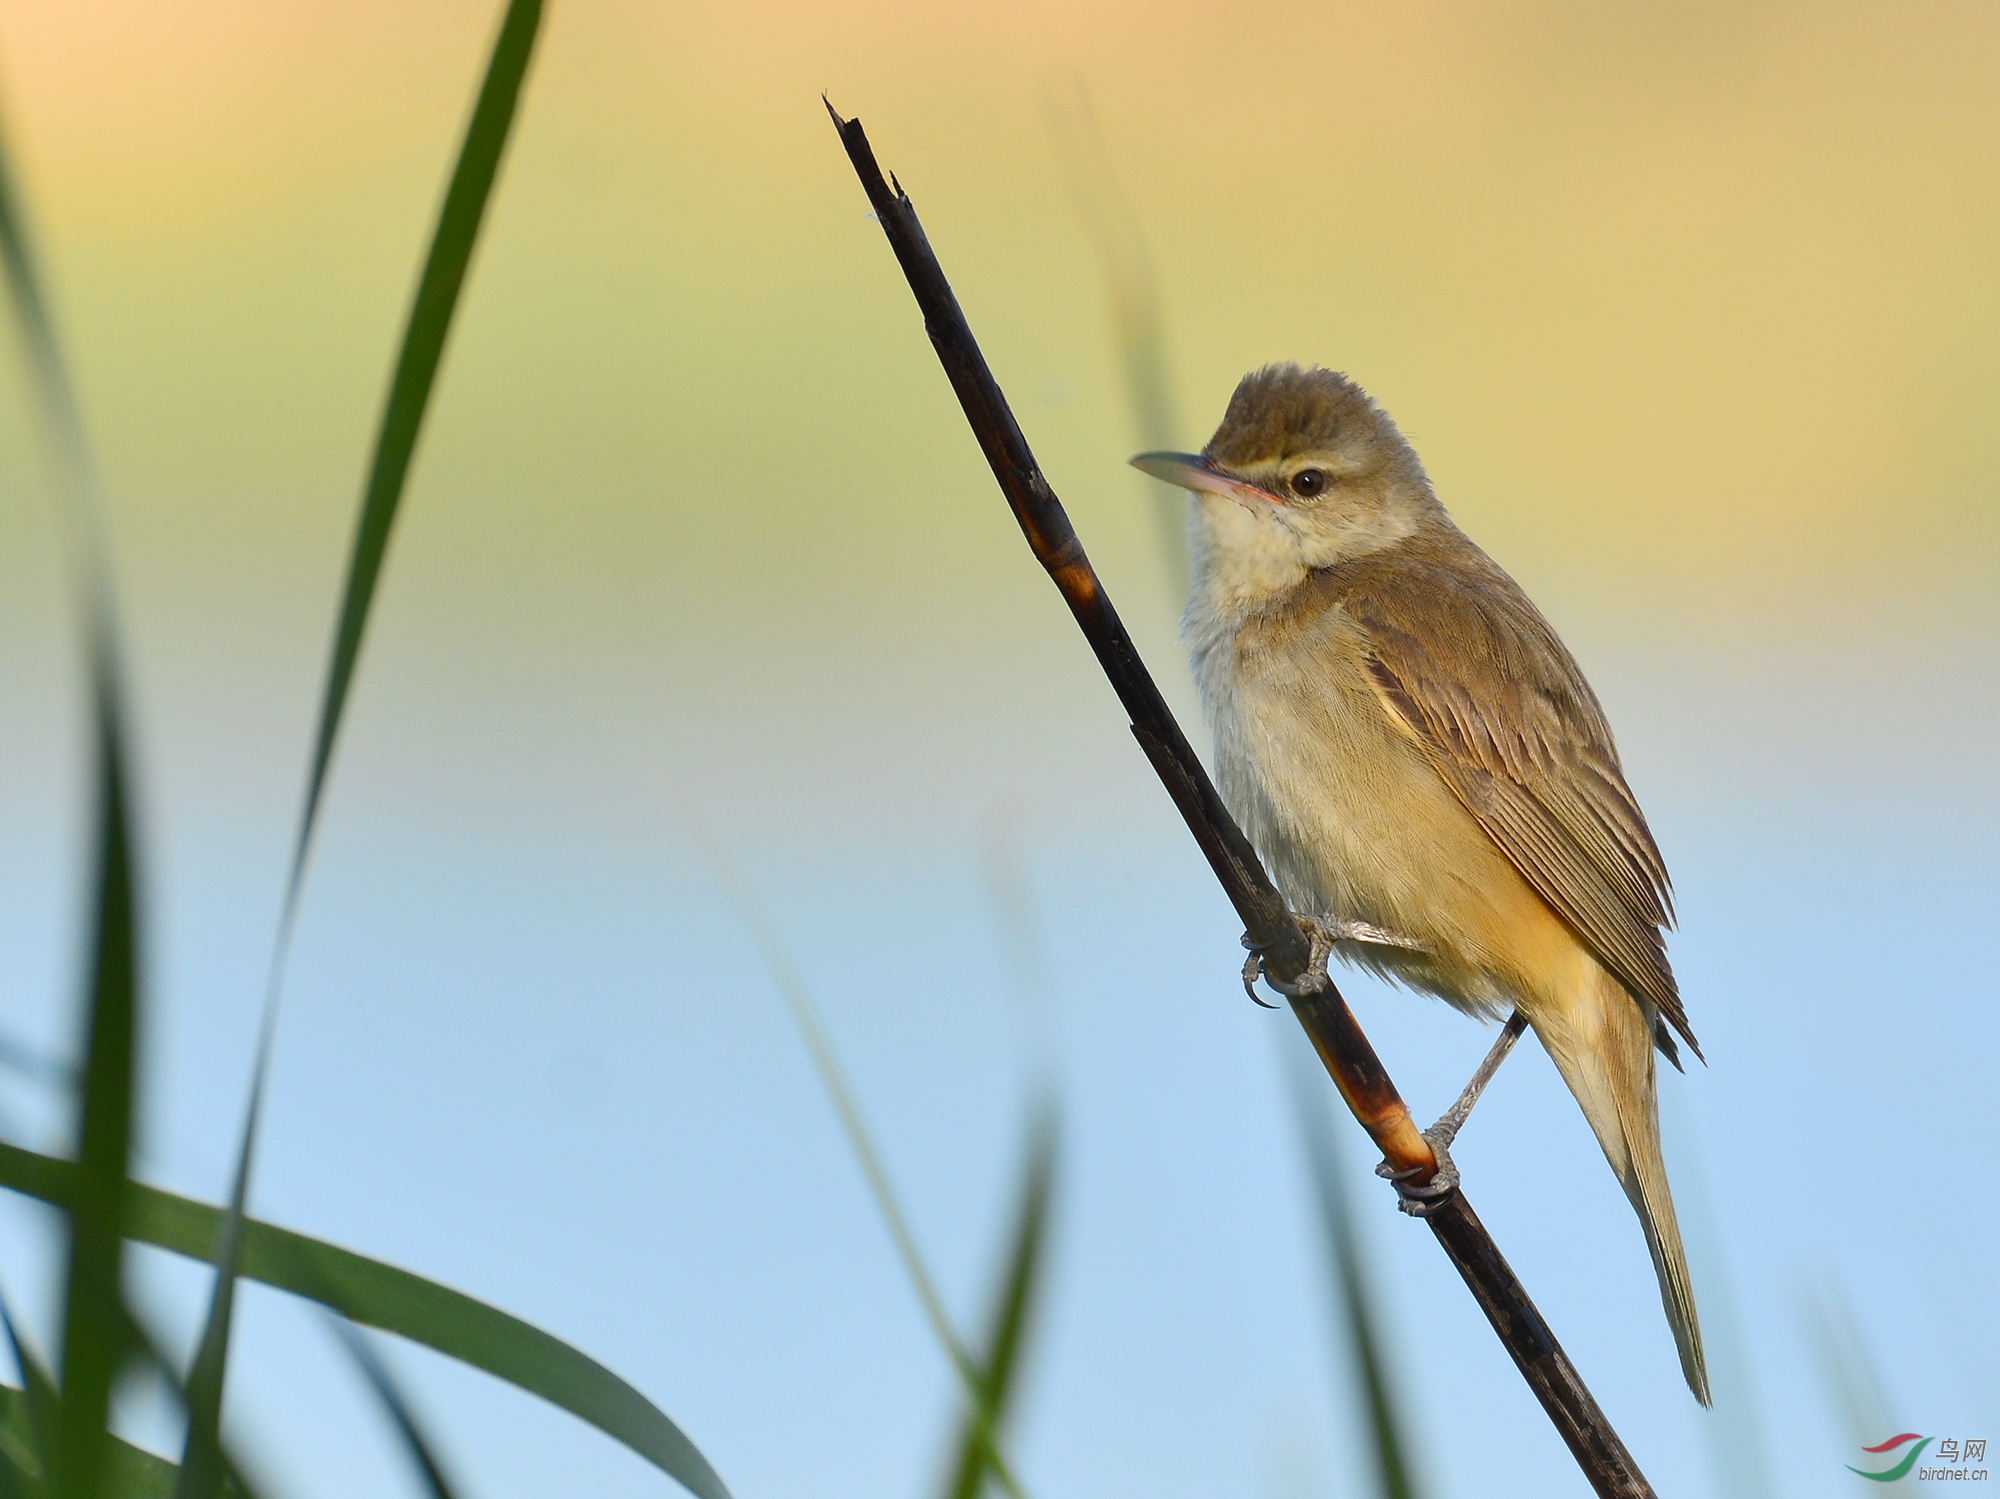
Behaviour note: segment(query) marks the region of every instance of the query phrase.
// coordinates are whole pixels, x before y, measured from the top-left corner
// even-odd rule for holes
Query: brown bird
[[[1481,1016],[1525,1018],[1579,1102],[1642,1224],[1688,1385],[1705,1406],[1709,1395],[1697,1313],[1659,1143],[1654,1047],[1679,1066],[1674,1031],[1699,1055],[1666,954],[1661,930],[1672,923],[1670,885],[1662,857],[1623,774],[1607,720],[1573,657],[1516,583],[1454,525],[1394,422],[1343,374],[1281,363],[1245,376],[1202,454],[1141,454],[1134,466],[1192,491],[1193,591],[1183,627],[1214,742],[1220,790],[1295,910],[1313,914],[1341,957]]]

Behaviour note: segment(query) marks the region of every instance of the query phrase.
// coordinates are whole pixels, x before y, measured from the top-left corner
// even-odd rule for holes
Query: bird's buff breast
[[[1335,606],[1312,620],[1254,620],[1194,640],[1193,667],[1214,738],[1219,789],[1295,910],[1367,921],[1419,940],[1426,952],[1342,943],[1341,956],[1474,1011],[1500,1014],[1522,998],[1520,976],[1539,967],[1519,948],[1554,920],[1435,770],[1418,744],[1389,714],[1370,683],[1361,631]]]

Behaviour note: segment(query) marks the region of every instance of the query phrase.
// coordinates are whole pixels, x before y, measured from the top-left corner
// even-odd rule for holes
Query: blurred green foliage
[[[159,1192],[130,1180],[144,963],[116,615],[102,543],[94,471],[10,164],[0,149],[0,258],[53,450],[86,631],[95,760],[93,905],[82,1010],[82,1074],[74,1095],[78,1160],[65,1161],[0,1144],[0,1184],[66,1209],[71,1229],[64,1275],[60,1375],[45,1369],[6,1315],[23,1389],[0,1388],[0,1493],[72,1499],[168,1494],[185,1499],[248,1491],[224,1450],[220,1426],[235,1278],[244,1273],[331,1306],[351,1320],[395,1329],[555,1402],[628,1445],[704,1499],[728,1499],[728,1489],[681,1431],[632,1387],[561,1341],[435,1282],[249,1219],[244,1212],[282,958],[329,762],[411,456],[510,127],[540,20],[540,0],[510,0],[439,219],[398,358],[364,501],[325,694],[232,1195],[227,1211]],[[126,1239],[145,1240],[216,1262],[216,1289],[192,1374],[185,1383],[135,1321],[122,1272]],[[113,1390],[126,1367],[149,1363],[166,1376],[190,1414],[184,1462],[178,1466],[121,1441],[111,1433]],[[361,1336],[343,1323],[352,1353],[433,1496],[449,1499],[442,1470],[409,1402]]]

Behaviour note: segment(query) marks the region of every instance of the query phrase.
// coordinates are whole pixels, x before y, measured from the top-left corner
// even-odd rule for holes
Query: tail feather
[[[1642,1224],[1687,1384],[1703,1407],[1712,1404],[1697,1310],[1660,1146],[1653,1037],[1657,1021],[1650,1007],[1636,1000],[1607,972],[1592,963],[1592,979],[1561,1012],[1530,1016],[1543,1043],[1579,1102]]]

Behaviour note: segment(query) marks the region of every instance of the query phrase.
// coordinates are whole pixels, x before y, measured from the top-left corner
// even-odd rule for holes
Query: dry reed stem
[[[1135,649],[1057,497],[1041,471],[978,346],[901,184],[885,179],[859,120],[843,120],[828,102],[827,109],[924,316],[926,330],[992,471],[1037,559],[1053,579],[1130,718],[1131,730],[1180,812],[1272,973],[1290,984],[1308,971],[1310,943],[1213,785]],[[1657,1499],[1649,1485],[1459,1189],[1426,1219],[1598,1495],[1606,1499]],[[1426,1182],[1437,1163],[1389,1075],[1336,987],[1331,982],[1291,1002],[1293,1010],[1351,1110],[1397,1170],[1419,1168]]]

